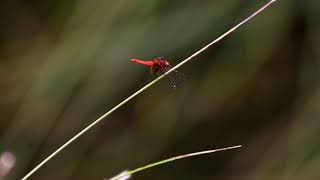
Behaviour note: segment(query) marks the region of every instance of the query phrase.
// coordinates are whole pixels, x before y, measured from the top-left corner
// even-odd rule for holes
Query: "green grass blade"
[[[174,157],[160,161],[150,164],[138,168],[127,172],[127,173],[122,174],[122,175],[115,178],[112,178],[112,180],[115,180],[120,179],[126,176],[131,175],[138,172],[143,171],[150,168],[161,165],[167,163],[182,159],[187,158],[194,156],[196,156],[213,153],[221,151],[224,151],[239,148],[243,146],[241,145],[236,145],[238,146],[233,146],[224,148],[209,150],[192,153],[187,154]]]

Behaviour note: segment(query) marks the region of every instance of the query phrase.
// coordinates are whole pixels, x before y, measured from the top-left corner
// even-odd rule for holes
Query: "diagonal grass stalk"
[[[157,166],[174,161],[182,159],[187,158],[194,156],[196,156],[213,153],[223,151],[234,149],[242,147],[242,145],[236,145],[238,146],[233,146],[217,149],[203,151],[192,153],[187,154],[178,156],[163,160],[153,163],[149,164],[133,170],[127,172],[123,174],[122,175],[115,178],[110,178],[113,180],[117,180],[122,178],[126,176],[129,176],[135,173],[151,168]]]
[[[143,87],[134,93],[124,100],[107,112],[97,119],[92,123],[78,133],[55,151],[41,162],[27,174],[22,178],[22,180],[26,180],[27,179],[51,159],[59,153],[74,141],[105,118],[122,106],[141,93],[153,85],[173,71],[177,69],[184,64],[188,62],[192,59],[198,55],[203,52],[211,46],[223,39],[227,36],[246,23],[254,17],[259,14],[267,8],[273,3],[277,1],[275,0],[271,0],[263,6],[245,19],[227,31],[216,39],[211,42],[178,64],[165,73],[160,76]]]

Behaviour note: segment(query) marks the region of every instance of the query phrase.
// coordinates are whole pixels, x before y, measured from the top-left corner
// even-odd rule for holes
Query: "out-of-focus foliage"
[[[320,51],[320,0],[279,0],[272,7],[223,41],[202,54],[179,70],[189,77],[176,91],[164,80],[149,89],[96,126],[38,171],[31,179],[78,179],[101,179],[113,176],[124,170],[134,168],[175,155],[232,145],[243,144],[243,149],[188,159],[156,168],[134,175],[131,179],[212,179],[221,180],[238,179],[253,180],[288,179],[292,180],[311,179],[320,179],[320,153],[319,149],[320,115],[319,67]],[[108,0],[34,1],[5,0],[0,3],[0,154],[11,153],[15,161],[14,167],[5,175],[4,179],[19,179],[38,163],[91,122],[152,79],[146,68],[130,62],[131,58],[150,59],[165,55],[174,65],[199,49],[258,8],[267,1],[229,0],[225,1],[173,0]]]

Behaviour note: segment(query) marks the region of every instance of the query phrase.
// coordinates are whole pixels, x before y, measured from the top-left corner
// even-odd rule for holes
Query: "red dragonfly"
[[[131,61],[136,63],[144,65],[150,67],[149,72],[153,75],[160,73],[162,74],[167,72],[168,71],[172,68],[172,66],[169,61],[163,58],[164,57],[160,57],[150,60],[145,60],[135,59],[131,59]],[[170,81],[174,88],[178,87],[177,86],[177,83],[180,83],[185,79],[183,74],[176,70],[174,70],[169,74],[167,75]]]

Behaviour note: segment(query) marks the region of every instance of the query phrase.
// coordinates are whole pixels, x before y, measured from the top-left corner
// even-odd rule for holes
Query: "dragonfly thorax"
[[[154,61],[155,65],[157,65],[161,67],[171,66],[169,62],[165,60],[157,59],[152,60]]]

